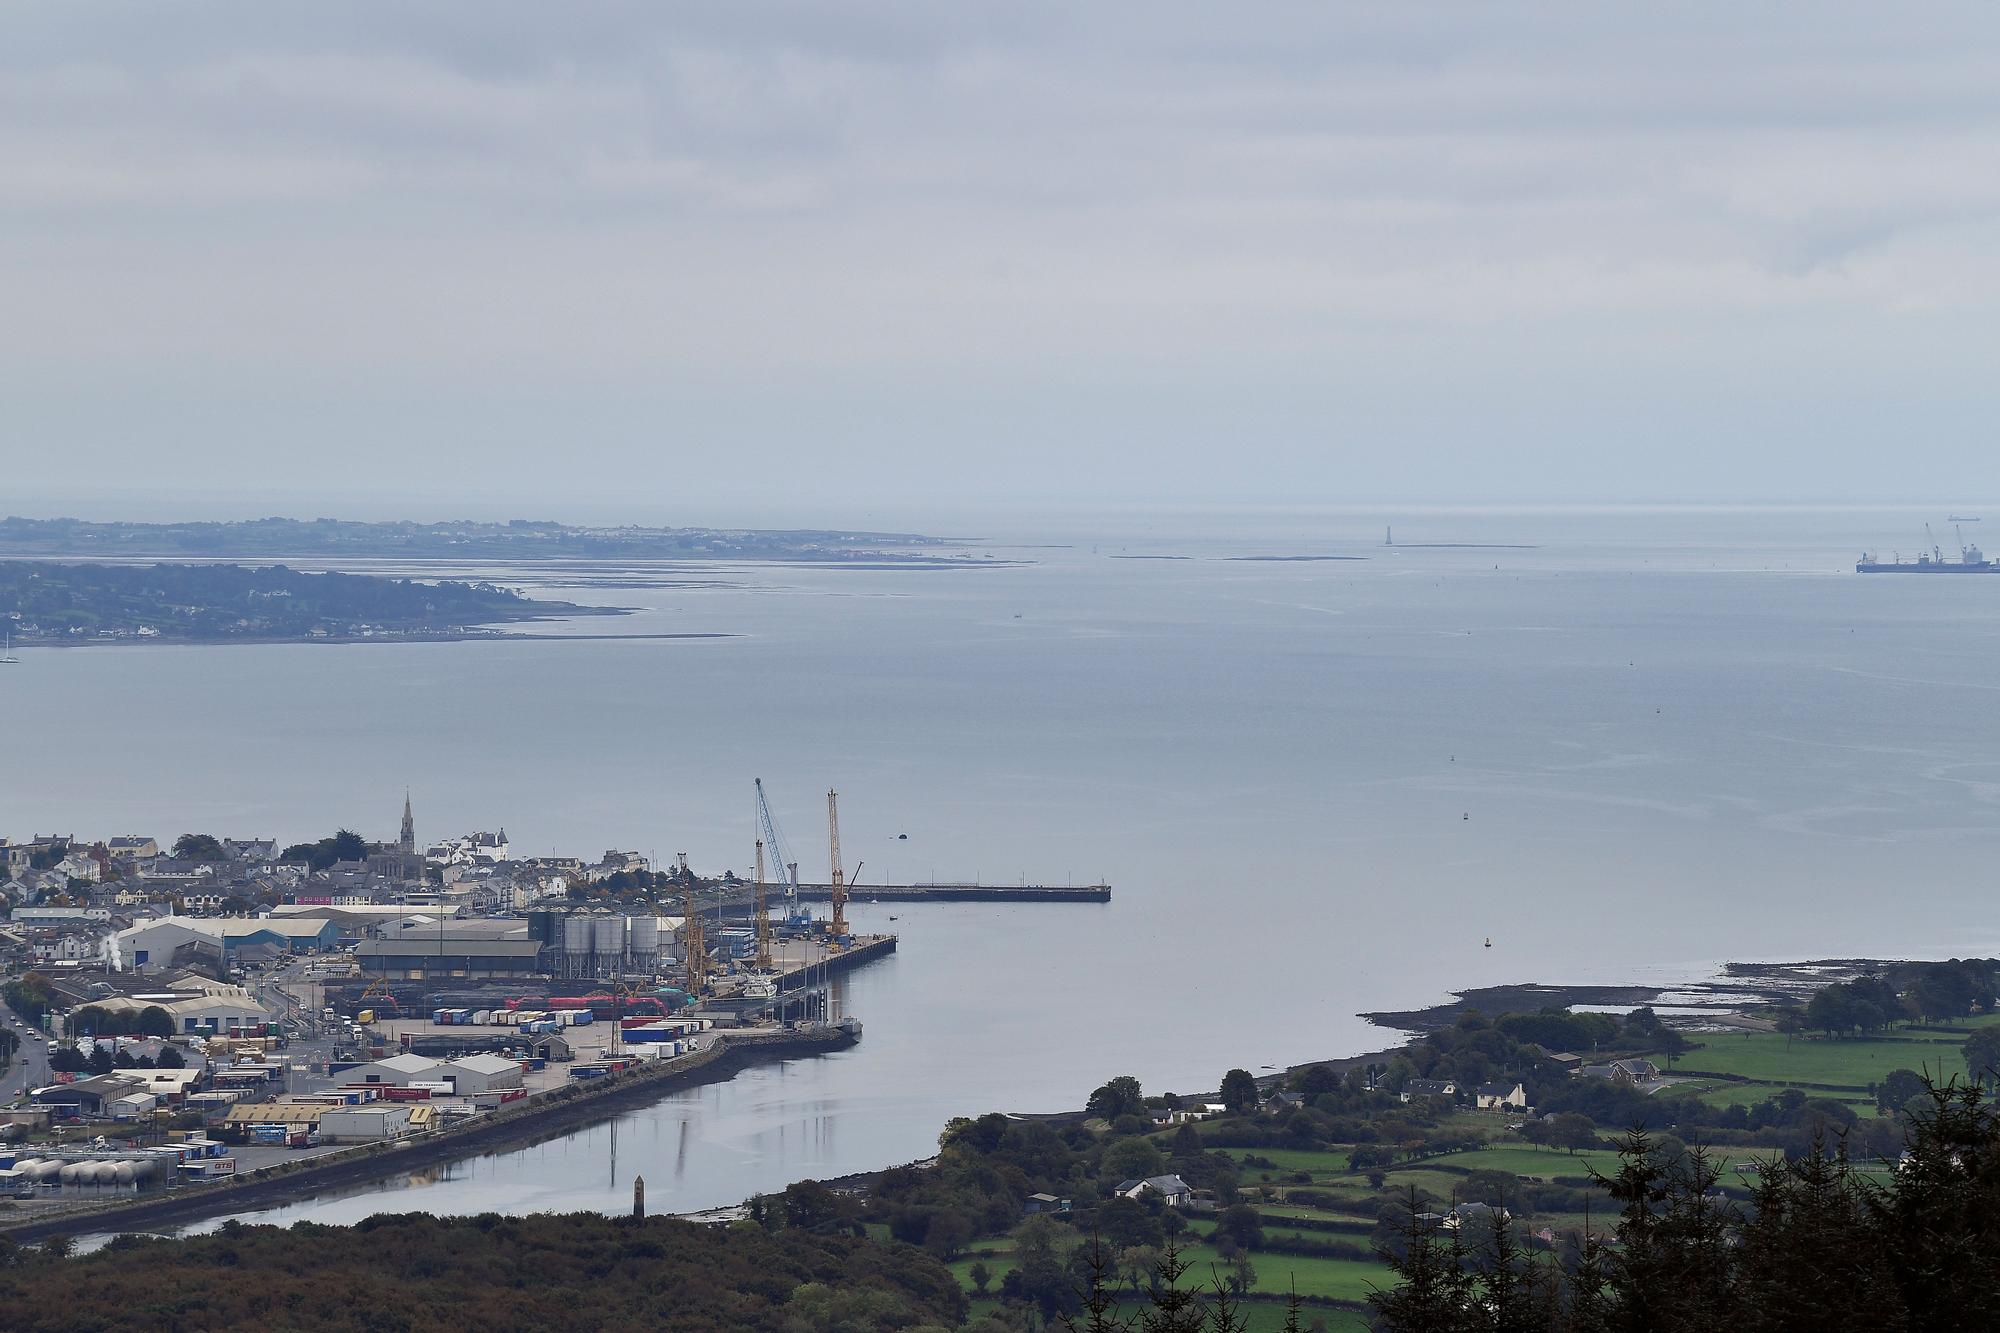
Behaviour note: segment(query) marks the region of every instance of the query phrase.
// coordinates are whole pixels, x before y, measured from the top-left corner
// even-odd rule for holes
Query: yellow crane
[[[837,808],[837,792],[830,789],[828,793],[829,835],[832,916],[829,933],[836,939],[847,937],[850,933],[845,916],[847,897],[840,849]]]
[[[688,867],[686,853],[678,853],[679,867],[683,882],[684,937],[686,980],[690,999],[698,998],[704,988],[707,978],[707,958],[702,924],[695,901],[695,879]]]
[[[755,925],[757,950],[756,967],[760,973],[769,973],[773,968],[770,926],[766,895],[765,872],[765,843],[759,838],[756,842],[755,871]]]

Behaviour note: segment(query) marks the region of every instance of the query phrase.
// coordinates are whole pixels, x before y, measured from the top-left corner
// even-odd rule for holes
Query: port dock
[[[899,885],[849,885],[844,888],[849,903],[980,902],[1040,902],[1107,903],[1111,900],[1111,885],[1037,885],[1003,886],[968,883]],[[798,900],[812,902],[830,901],[832,885],[803,883],[798,886]],[[775,884],[766,888],[775,903],[779,899],[784,887]]]

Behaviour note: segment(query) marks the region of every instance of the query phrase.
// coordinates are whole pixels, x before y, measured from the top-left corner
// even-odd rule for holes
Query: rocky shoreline
[[[1667,1004],[1678,1010],[1712,1010],[1717,1016],[1762,1008],[1790,1008],[1804,1003],[1817,990],[1882,968],[1904,964],[1912,960],[1846,958],[1789,962],[1732,962],[1724,965],[1719,979],[1676,984],[1582,985],[1527,983],[1475,988],[1454,992],[1451,1000],[1414,1010],[1368,1012],[1357,1015],[1377,1025],[1419,1034],[1450,1026],[1463,1012],[1476,1011],[1490,1016],[1510,1012],[1534,1012],[1545,1007],[1569,1008],[1576,1006],[1629,1008]]]

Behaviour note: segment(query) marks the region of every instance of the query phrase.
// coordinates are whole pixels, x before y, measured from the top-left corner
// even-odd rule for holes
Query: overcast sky
[[[889,503],[1468,500],[1828,500],[1993,496],[2000,451],[2000,7],[1984,4],[1192,3],[344,4],[0,4],[0,511],[130,509],[137,496],[285,511],[620,513],[646,520],[733,521]]]

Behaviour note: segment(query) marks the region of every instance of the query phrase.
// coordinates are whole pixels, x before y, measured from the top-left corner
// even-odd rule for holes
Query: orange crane
[[[772,971],[771,932],[766,898],[764,842],[759,838],[756,842],[755,873],[755,924],[757,948],[756,967],[759,972],[767,973]]]
[[[845,916],[847,897],[840,850],[837,809],[837,792],[830,789],[828,793],[829,834],[832,916],[829,933],[836,939],[847,937],[850,933]]]
[[[387,1010],[391,1011],[393,1017],[401,1018],[400,1006],[394,994],[388,987],[388,979],[385,975],[367,986],[356,1001],[356,1022],[363,1025],[372,1025],[375,1019],[374,1008],[369,1006],[369,1001],[378,995]]]

